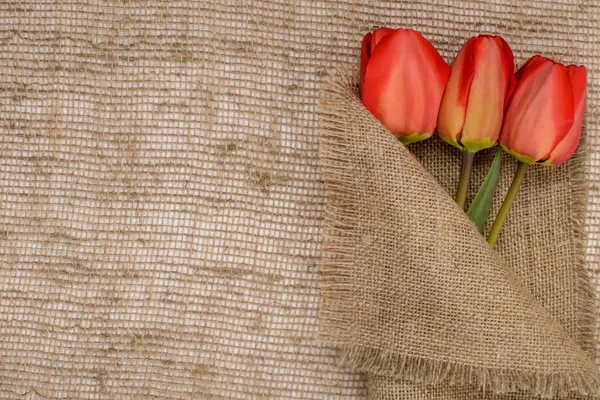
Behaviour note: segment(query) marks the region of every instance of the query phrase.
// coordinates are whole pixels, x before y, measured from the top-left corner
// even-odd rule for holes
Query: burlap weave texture
[[[468,36],[484,31],[502,34],[514,48],[519,63],[537,51],[568,62],[579,61],[591,67],[587,128],[592,157],[585,167],[592,170],[586,229],[588,233],[586,265],[596,279],[599,259],[600,219],[598,100],[599,6],[596,2],[568,0],[538,1],[357,1],[221,0],[217,1],[16,0],[0,1],[0,398],[48,398],[365,399],[366,387],[363,376],[336,365],[336,351],[316,341],[320,299],[320,260],[326,193],[318,152],[318,107],[321,85],[327,72],[356,63],[361,35],[377,26],[411,26],[433,41],[448,61]],[[503,255],[508,261],[521,255]]]

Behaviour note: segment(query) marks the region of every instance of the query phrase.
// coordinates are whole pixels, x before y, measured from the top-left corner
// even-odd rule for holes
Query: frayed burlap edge
[[[577,303],[577,335],[575,339],[585,353],[594,359],[597,351],[596,342],[597,344],[596,320],[597,298],[589,275],[586,269],[586,238],[585,223],[588,201],[589,170],[587,166],[589,155],[588,147],[585,140],[586,136],[584,131],[579,148],[572,158],[568,161],[569,173],[573,202],[571,209],[571,221],[573,229],[572,238],[577,255],[577,262],[575,268],[578,280]]]
[[[567,374],[547,374],[524,371],[485,368],[445,361],[430,360],[418,357],[385,353],[379,349],[372,349],[359,346],[343,346],[339,360],[340,365],[352,368],[371,374],[391,377],[395,379],[430,385],[446,384],[450,385],[473,386],[484,393],[489,392],[500,395],[522,391],[530,393],[534,396],[547,399],[560,398],[566,398],[575,392],[583,396],[589,396],[596,398],[600,396],[598,379],[573,373]]]
[[[352,167],[348,162],[349,147],[344,138],[344,102],[348,101],[345,95],[356,79],[347,71],[339,71],[337,76],[330,75],[322,87],[319,111],[319,152],[321,164],[328,193],[328,200],[324,220],[324,239],[321,256],[322,291],[322,301],[319,336],[323,341],[333,344],[344,345],[351,340],[352,307],[351,302],[352,290],[351,271],[353,264],[353,252],[358,239],[353,233],[357,218],[353,209],[356,201],[354,190],[348,183],[352,181]]]
[[[353,172],[348,159],[349,146],[344,135],[344,106],[350,101],[360,101],[355,97],[349,100],[348,90],[356,91],[357,74],[345,69],[328,76],[323,85],[319,113],[319,152],[325,181],[329,196],[324,221],[324,239],[321,262],[322,280],[322,302],[319,338],[324,342],[339,345],[341,350],[338,364],[368,373],[391,376],[400,379],[429,384],[475,385],[484,391],[500,394],[518,391],[526,391],[537,397],[545,398],[564,397],[575,392],[585,396],[600,397],[600,381],[579,374],[547,374],[535,372],[484,368],[447,361],[437,361],[407,355],[387,354],[383,351],[350,344],[352,337],[352,281],[353,251],[359,240],[353,233],[356,220],[354,191],[351,185]],[[576,269],[579,290],[578,297],[577,342],[586,353],[593,357],[595,353],[595,322],[596,298],[585,265],[585,243],[586,235],[584,227],[588,193],[587,188],[586,150],[584,145],[578,151],[569,162],[571,187],[574,200],[572,206],[573,238],[578,258]]]

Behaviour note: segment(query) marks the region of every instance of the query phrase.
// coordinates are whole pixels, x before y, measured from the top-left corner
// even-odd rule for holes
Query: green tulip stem
[[[464,210],[466,201],[467,194],[472,167],[474,157],[475,153],[472,153],[467,151],[463,151],[461,170],[460,175],[459,182],[456,194],[456,201],[460,208]]]
[[[487,241],[492,249],[495,245],[503,225],[509,212],[511,206],[516,196],[527,170],[528,164],[523,162],[519,162],[515,175],[506,196],[490,231]]]

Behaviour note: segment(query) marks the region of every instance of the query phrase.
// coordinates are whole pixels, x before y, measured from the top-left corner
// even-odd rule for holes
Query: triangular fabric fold
[[[523,391],[545,398],[562,397],[572,393],[600,396],[600,375],[594,363],[532,295],[510,267],[490,248],[454,201],[403,145],[378,122],[362,105],[356,95],[355,79],[343,74],[333,79],[322,94],[320,113],[320,155],[329,196],[322,261],[322,305],[320,337],[324,341],[342,347],[341,363],[368,373],[430,384],[448,383],[470,385],[496,394]]]

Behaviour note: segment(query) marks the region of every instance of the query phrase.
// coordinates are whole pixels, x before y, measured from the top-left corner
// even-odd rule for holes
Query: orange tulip
[[[410,29],[396,29],[382,28],[366,34],[362,42],[361,61],[361,98],[366,108],[389,130],[396,135],[405,144],[429,138],[434,133],[440,103],[451,69],[430,42],[417,32]]]
[[[503,129],[500,138],[500,146],[526,164],[539,163],[550,165],[558,165],[566,161],[574,152],[580,139],[584,116],[587,82],[587,71],[585,66],[566,66],[538,55],[529,60],[517,71],[517,85],[507,110]]]
[[[494,246],[529,165],[536,163],[550,165],[558,165],[566,161],[574,152],[580,139],[584,116],[587,82],[587,71],[585,66],[564,65],[538,55],[536,55],[526,62],[516,73],[517,85],[506,112],[504,125],[500,137],[500,146],[506,151],[514,155],[519,161],[514,178],[490,231],[487,239],[490,246]]]
[[[506,103],[515,85],[514,58],[512,51],[504,39],[498,36],[481,35],[469,39],[461,49],[452,65],[452,71],[442,99],[437,124],[437,132],[443,140],[461,149],[472,153],[496,145],[501,130]]]

